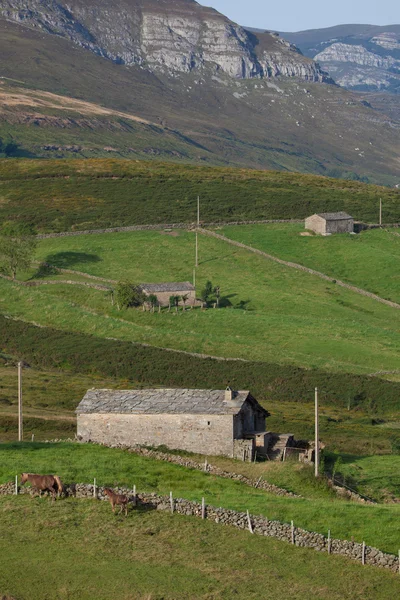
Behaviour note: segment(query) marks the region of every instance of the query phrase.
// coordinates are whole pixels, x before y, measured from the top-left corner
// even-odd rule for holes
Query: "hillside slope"
[[[44,160],[2,159],[0,163],[0,219],[22,220],[32,223],[40,233],[124,226],[182,222],[190,224],[195,221],[197,196],[201,197],[201,221],[216,222],[243,220],[288,219],[302,219],[316,212],[344,210],[353,215],[355,219],[375,223],[378,217],[379,197],[383,199],[385,223],[400,222],[400,191],[356,182],[294,173],[186,165],[154,161],[99,160]]]
[[[93,103],[114,111],[128,113],[156,125],[143,126],[117,116],[82,113],[77,105],[75,118],[71,120],[71,111],[59,110],[56,115],[48,106],[11,105],[4,96],[1,103],[0,137],[20,145],[20,153],[30,156],[101,156],[114,151],[121,156],[161,156],[169,159],[303,171],[338,176],[367,178],[373,182],[397,184],[399,135],[400,124],[362,104],[360,100],[336,86],[321,82],[322,76],[313,77],[304,70],[306,65],[316,70],[314,63],[269,34],[261,35],[248,34],[238,53],[224,54],[226,64],[207,61],[190,69],[170,67],[169,62],[151,63],[150,51],[139,62],[124,60],[87,47],[66,30],[52,30],[56,25],[40,25],[9,7],[19,3],[2,1],[3,15],[20,22],[0,21],[0,51],[3,59],[0,75],[17,94],[24,95],[18,88],[49,92]],[[249,43],[251,48],[252,67],[240,76],[229,71],[228,65],[242,55]],[[211,10],[215,22],[222,23],[228,39],[238,37],[242,30]],[[117,39],[117,29],[109,30],[100,15],[93,21],[100,30],[95,38]],[[195,4],[182,0],[176,6],[177,10]],[[136,3],[131,1],[125,8],[129,12]],[[38,2],[38,11],[46,5]]]

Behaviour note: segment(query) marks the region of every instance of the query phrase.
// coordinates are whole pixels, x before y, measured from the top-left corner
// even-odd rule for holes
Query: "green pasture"
[[[343,481],[351,485],[355,483],[360,492],[378,499],[382,501],[392,501],[394,496],[397,500],[400,496],[400,480],[399,476],[400,466],[400,436],[397,439],[397,455],[378,456],[378,455],[361,456],[357,454],[341,454],[337,468]],[[384,431],[389,431],[387,426],[397,426],[399,429],[399,423],[387,423],[383,422],[379,427]],[[335,459],[338,460],[338,455],[332,455],[331,460]]]
[[[102,292],[62,284],[28,289],[0,280],[0,312],[32,322],[66,330],[85,332],[101,337],[110,337],[210,355],[276,362],[337,372],[368,373],[397,370],[399,362],[399,332],[400,312],[321,280],[311,275],[281,266],[220,241],[200,236],[200,265],[197,271],[196,287],[199,294],[207,279],[221,286],[222,308],[171,313],[153,314],[134,309],[119,311]],[[175,231],[173,235],[157,232],[135,232],[43,240],[39,246],[37,258],[62,266],[109,278],[126,279],[135,282],[185,281],[191,279],[193,267],[194,233]]]
[[[100,159],[74,160],[48,160],[2,159],[0,163],[0,220],[15,219],[31,223],[40,231],[59,231],[157,223],[195,222],[197,212],[197,196],[201,196],[201,220],[208,222],[263,219],[300,219],[321,211],[345,210],[358,219],[376,222],[379,197],[383,198],[386,218],[391,222],[400,221],[399,194],[397,190],[349,181],[296,173],[221,167],[198,166],[148,161]],[[144,128],[135,124],[133,129]]]
[[[325,237],[316,235],[304,236],[304,224],[276,224],[229,227],[222,227],[222,233],[228,237],[288,261],[296,262],[303,265],[364,289],[387,299],[400,303],[400,229],[384,229],[366,230],[356,235],[344,234]]]
[[[52,503],[45,499],[33,501],[26,497],[0,498],[0,525],[2,533],[2,567],[0,571],[0,590],[7,597],[42,600],[54,597],[63,600],[75,597],[85,600],[118,598],[124,600],[214,600],[284,598],[289,590],[292,600],[302,600],[307,597],[317,600],[385,600],[398,597],[400,591],[399,576],[371,567],[365,567],[342,558],[293,547],[288,544],[192,518],[151,511],[134,511],[125,519],[113,516],[108,503],[72,500]],[[46,567],[44,576],[41,566],[44,562]]]
[[[308,498],[289,498],[276,496],[228,479],[222,479],[205,473],[142,457],[124,451],[96,446],[65,443],[59,444],[27,444],[0,444],[0,482],[13,480],[16,474],[24,471],[33,472],[56,472],[64,482],[91,482],[95,476],[99,485],[136,485],[138,490],[166,494],[172,491],[175,496],[200,501],[203,496],[209,504],[244,511],[248,509],[252,514],[259,514],[285,522],[293,520],[297,526],[325,534],[330,528],[334,537],[362,541],[390,552],[398,553],[399,533],[398,519],[400,511],[399,505],[385,505],[367,506],[336,499],[325,485],[315,486],[312,469],[308,473],[292,473],[290,487],[296,492],[298,480],[302,480],[302,488],[308,490]],[[308,477],[309,483],[305,486],[304,477]]]

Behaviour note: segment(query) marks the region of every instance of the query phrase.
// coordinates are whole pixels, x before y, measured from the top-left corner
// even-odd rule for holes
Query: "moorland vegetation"
[[[400,220],[399,201],[400,194],[398,190],[350,181],[297,173],[185,165],[170,163],[105,159],[93,160],[48,160],[2,159],[0,163],[0,219],[21,220],[34,225],[39,232],[95,229],[107,227],[183,222],[191,223],[195,222],[197,195],[201,196],[201,221],[208,222],[271,219],[302,219],[316,212],[347,211],[356,219],[376,223],[378,216],[379,198],[383,198],[386,222],[392,223]]]

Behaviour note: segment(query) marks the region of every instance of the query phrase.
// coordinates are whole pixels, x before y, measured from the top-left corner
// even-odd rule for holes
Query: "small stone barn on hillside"
[[[313,215],[305,220],[305,228],[318,234],[325,235],[340,233],[354,233],[354,218],[344,212],[338,212],[336,213],[322,213]]]
[[[147,295],[154,294],[157,298],[160,306],[169,306],[169,298],[172,296],[188,296],[188,300],[185,302],[189,305],[194,305],[196,302],[196,294],[194,286],[188,282],[179,282],[175,283],[144,284],[139,285],[139,289]],[[180,304],[184,304],[181,301]]]
[[[79,441],[102,443],[106,445],[115,445],[119,444],[132,447],[136,445],[155,446],[165,445],[172,449],[178,449],[210,455],[224,455],[245,460],[253,460],[255,450],[262,454],[269,437],[265,430],[265,421],[269,414],[248,391],[233,391],[229,387],[225,390],[153,389],[122,391],[89,389],[77,409],[77,433]]]

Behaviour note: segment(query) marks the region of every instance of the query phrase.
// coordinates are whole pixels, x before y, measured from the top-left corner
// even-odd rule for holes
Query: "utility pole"
[[[197,204],[197,225],[199,228],[200,224],[200,198],[198,195]]]
[[[318,388],[315,388],[315,477],[319,477],[319,419],[318,398]]]
[[[22,404],[22,364],[20,361],[18,364],[18,440],[20,443],[23,439],[23,427]]]
[[[197,202],[197,220],[196,239],[196,255],[195,266],[198,267],[198,229],[200,225],[200,199],[198,195]]]
[[[379,223],[381,227],[382,225],[382,198],[380,198],[380,208]]]
[[[196,271],[197,270],[193,269],[193,286],[195,289],[196,285]]]

